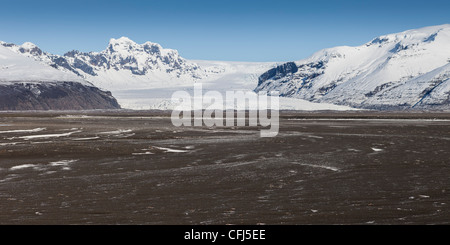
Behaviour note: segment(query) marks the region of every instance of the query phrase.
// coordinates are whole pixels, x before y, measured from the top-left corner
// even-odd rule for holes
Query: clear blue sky
[[[177,49],[183,57],[190,59],[245,61],[286,61],[302,59],[321,49],[341,45],[361,45],[377,36],[432,25],[450,23],[450,1],[446,0],[409,1],[381,0],[372,1],[334,0],[313,1],[267,0],[210,0],[206,1],[196,0],[107,0],[80,0],[66,1],[42,0],[38,1],[20,0],[8,0],[0,2],[0,40],[20,44],[26,41],[33,42],[46,51],[57,54],[62,54],[73,49],[84,51],[100,51],[105,49],[110,38],[126,36],[139,43],[150,41],[160,43],[163,47]]]

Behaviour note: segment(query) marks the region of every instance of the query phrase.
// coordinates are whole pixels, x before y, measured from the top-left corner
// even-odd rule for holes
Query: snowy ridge
[[[57,82],[66,81],[77,82],[85,84],[89,84],[83,80],[83,79],[69,72],[59,71],[49,66],[37,62],[32,59],[16,53],[1,45],[0,46],[0,84],[9,84],[19,82],[35,83],[48,82]]]
[[[307,59],[288,63],[283,66],[268,71],[260,77],[255,91],[266,90],[270,91],[275,90],[281,91],[281,96],[304,99],[314,102],[324,102],[373,109],[394,109],[438,107],[449,108],[449,82],[450,44],[450,24],[405,31],[400,33],[381,36],[361,46],[355,47],[337,47],[319,51]]]
[[[142,44],[138,44],[126,37],[116,39],[111,39],[106,49],[98,53],[94,52],[84,53],[73,51],[66,53],[64,57],[74,70],[84,77],[98,86],[112,90],[125,89],[133,89],[165,87],[168,85],[181,85],[194,82],[197,80],[208,76],[208,72],[202,69],[196,64],[183,59],[176,50],[162,48],[159,44],[148,42]]]
[[[118,39],[112,38],[106,48],[106,49],[100,52],[92,52],[86,53],[75,50],[68,52],[62,56],[51,54],[44,52],[35,45],[31,43],[25,43],[19,46],[2,42],[0,44],[16,52],[32,58],[46,64],[63,71],[74,73],[78,76],[93,83],[98,87],[109,90],[156,88],[191,85],[198,80],[207,78],[221,72],[220,68],[203,69],[195,63],[184,59],[180,56],[176,50],[163,48],[158,43],[146,42],[142,44],[138,44],[126,37],[122,37]]]

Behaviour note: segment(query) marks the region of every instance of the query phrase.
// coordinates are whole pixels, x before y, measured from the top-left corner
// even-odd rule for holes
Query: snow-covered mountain
[[[69,71],[91,82],[101,88],[111,90],[131,89],[154,88],[160,88],[170,86],[180,86],[189,84],[199,80],[207,78],[222,71],[219,67],[210,67],[207,71],[195,63],[184,59],[180,56],[176,50],[162,48],[159,44],[148,42],[142,44],[138,44],[126,37],[122,37],[118,39],[111,39],[106,49],[100,52],[93,52],[85,53],[75,50],[68,52],[62,56],[50,54],[43,51],[35,45],[27,42],[20,46],[15,44],[1,43],[0,44],[7,47],[16,52],[30,57],[61,70],[65,71]]]
[[[438,108],[449,109],[450,25],[441,25],[382,36],[358,47],[343,46],[322,50],[303,60],[281,64],[273,62],[261,63],[239,62],[201,61],[187,60],[181,57],[176,50],[162,48],[159,44],[149,42],[138,44],[128,38],[111,39],[104,51],[84,53],[77,51],[71,51],[62,56],[48,53],[31,43],[17,45],[0,42],[0,45],[20,54],[30,57],[42,63],[56,68],[65,74],[72,73],[98,87],[111,91],[123,107],[133,109],[171,109],[169,101],[172,93],[178,90],[191,90],[194,83],[204,83],[204,90],[218,90],[222,92],[229,90],[279,91],[282,97],[281,107],[285,109],[302,109],[305,100],[329,105],[334,104],[359,108],[379,109]],[[337,107],[328,106],[331,110]]]
[[[96,86],[111,92],[123,108],[132,109],[173,109],[174,105],[170,102],[173,92],[181,90],[192,91],[194,83],[202,83],[204,91],[211,90],[219,91],[225,95],[225,91],[236,90],[251,91],[258,85],[258,78],[262,73],[271,68],[276,67],[277,63],[273,62],[233,62],[217,61],[187,60],[181,57],[176,50],[162,48],[159,44],[148,42],[140,45],[126,37],[122,37],[118,39],[111,39],[105,50],[98,52],[92,52],[86,53],[74,50],[67,53],[62,56],[47,53],[32,43],[27,42],[21,45],[0,42],[1,45],[17,53],[28,57],[66,73],[72,73]],[[325,109],[346,110],[351,108],[344,106],[337,106],[330,104],[318,104],[296,99],[282,98],[280,104],[282,109],[294,109],[317,110]]]
[[[44,64],[38,62],[28,57],[20,55],[1,45],[0,46],[0,110],[11,110],[68,109],[72,110],[79,109],[110,109],[121,108],[109,92],[103,91],[71,72],[60,71]],[[38,52],[36,49],[31,52]]]
[[[323,102],[344,105],[361,108],[378,109],[408,109],[412,108],[423,109],[435,108],[440,109],[450,109],[450,24],[434,26],[377,37],[364,45],[356,47],[343,46],[322,50],[306,59],[294,62],[289,62],[269,70],[259,77],[258,85],[255,90],[280,91],[281,96],[303,99],[314,102]]]
[[[194,83],[202,83],[205,91],[211,90],[218,91],[225,95],[225,91],[235,90],[252,91],[258,85],[258,77],[267,70],[277,66],[276,62],[237,62],[219,61],[187,60],[181,57],[176,50],[162,48],[159,44],[149,42],[138,44],[126,37],[117,39],[111,39],[106,49],[100,52],[93,52],[85,53],[77,51],[71,51],[62,56],[50,54],[42,50],[34,44],[28,42],[21,45],[0,42],[0,44],[19,54],[29,57],[65,72],[71,72],[101,88],[111,91],[120,104],[122,108],[133,109],[172,109],[177,105],[171,104],[171,96],[176,91],[182,90],[192,92]],[[352,108],[344,106],[337,106],[325,103],[319,104],[297,99],[281,98],[280,105],[282,109],[323,110],[347,110]]]

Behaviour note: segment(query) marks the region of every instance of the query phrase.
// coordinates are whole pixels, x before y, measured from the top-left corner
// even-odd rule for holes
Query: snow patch
[[[33,164],[22,164],[24,165],[19,165],[11,167],[10,170],[13,171],[24,169],[29,168],[35,168],[39,165]]]
[[[63,160],[59,161],[51,162],[48,164],[51,166],[67,166],[72,163],[79,161],[77,160]]]
[[[118,130],[105,132],[101,132],[97,134],[112,135],[122,134],[125,133],[132,132],[132,130],[131,129],[127,129],[123,130],[124,129],[120,129]]]
[[[0,134],[11,133],[22,133],[26,132],[24,133],[38,132],[46,130],[46,128],[34,128],[36,129],[22,130],[12,130],[4,131],[0,131]]]
[[[371,149],[376,152],[380,152],[385,150],[378,148],[377,148],[372,147]]]
[[[101,138],[99,137],[89,137],[85,138],[77,138],[71,139],[74,141],[78,141],[93,140]]]
[[[145,152],[143,153],[132,153],[132,155],[150,155],[155,153],[149,152]]]
[[[171,149],[172,148],[158,147],[154,146],[153,148],[154,148],[165,151],[165,152],[174,153],[182,153],[189,152],[185,150]]]
[[[72,135],[72,134],[82,132],[81,130],[77,130],[72,132],[60,134],[53,134],[39,135],[35,135],[27,136],[17,137],[25,140],[38,139],[44,139],[51,138],[66,137]]]
[[[13,145],[20,144],[20,142],[12,142],[10,143],[0,143],[0,146],[4,146]]]
[[[305,163],[294,163],[294,164],[310,167],[316,168],[320,168],[328,170],[335,171],[335,172],[339,171],[339,169],[334,167],[322,165],[307,164]]]

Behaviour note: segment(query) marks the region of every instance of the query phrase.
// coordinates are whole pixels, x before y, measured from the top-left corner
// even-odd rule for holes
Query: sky
[[[197,60],[254,61],[290,61],[303,59],[322,49],[343,45],[354,46],[362,45],[378,36],[428,26],[450,23],[450,0],[407,1],[385,0],[368,1],[340,0],[303,1],[297,0],[189,0],[76,0],[63,1],[47,0],[0,0],[0,40],[12,43],[21,44],[28,41],[34,43],[45,51],[61,55],[68,51],[76,49],[85,52],[105,50],[110,39],[125,36],[140,44],[149,41],[159,43],[164,47],[178,50],[183,58]]]

